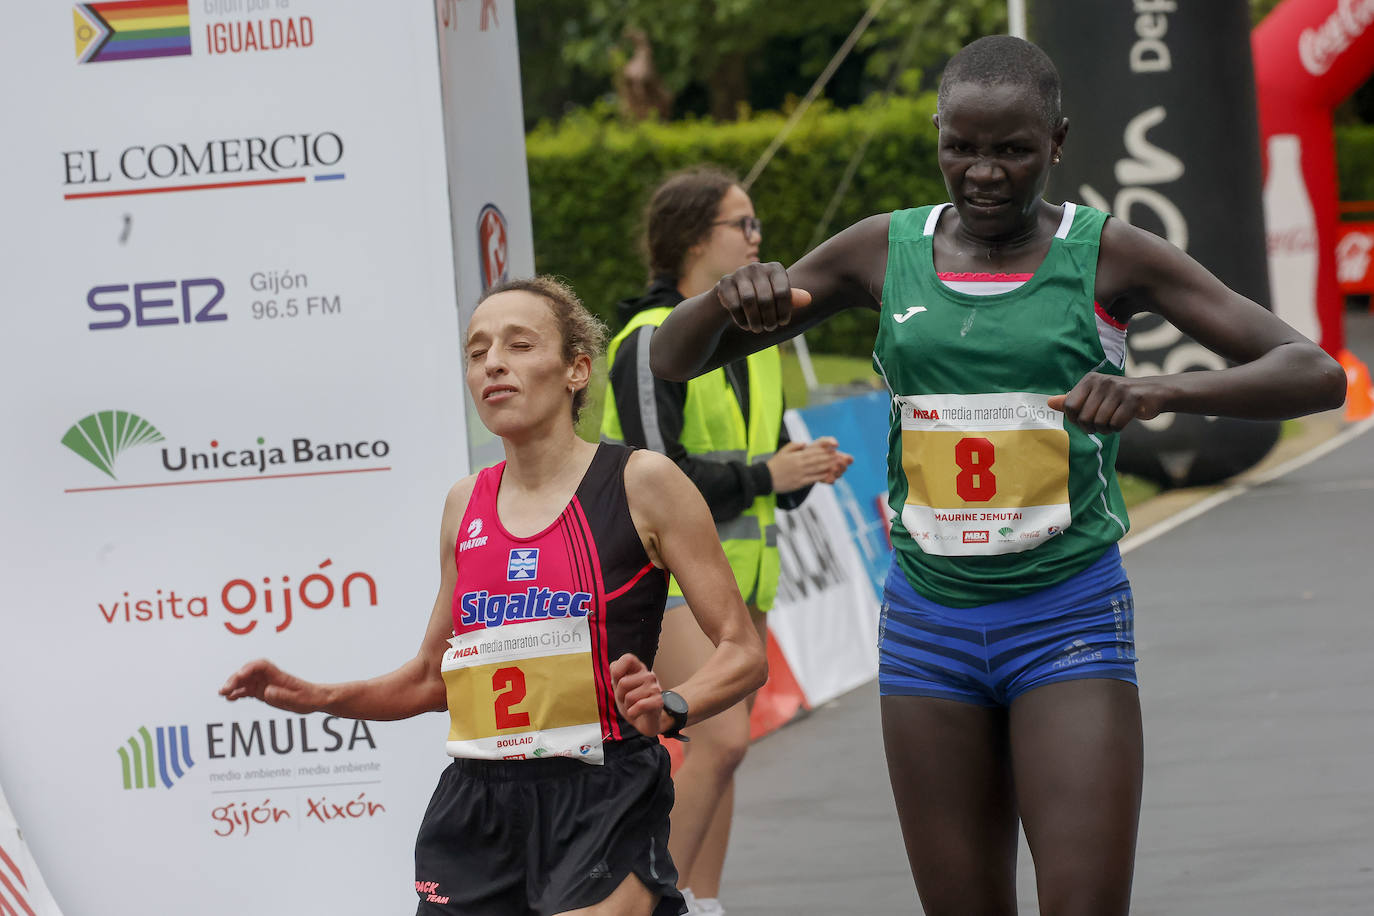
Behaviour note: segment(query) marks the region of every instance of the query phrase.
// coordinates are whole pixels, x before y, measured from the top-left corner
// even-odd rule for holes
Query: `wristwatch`
[[[672,718],[672,726],[666,731],[662,733],[662,737],[675,739],[684,742],[690,741],[688,737],[681,734],[681,729],[686,726],[688,718],[688,705],[685,699],[679,694],[670,690],[665,690],[661,693],[664,711]]]

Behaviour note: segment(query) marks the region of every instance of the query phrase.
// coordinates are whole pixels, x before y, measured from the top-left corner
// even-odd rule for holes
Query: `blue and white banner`
[[[832,405],[788,411],[786,417],[789,434],[794,441],[805,441],[825,435],[836,436],[842,450],[854,455],[855,462],[835,486],[816,484],[798,509],[778,512],[781,571],[777,601],[768,618],[769,628],[809,706],[815,707],[872,679],[877,673],[877,631],[881,579],[874,579],[880,566],[885,574],[886,542],[880,500],[867,510],[863,505],[874,482],[873,453],[863,443],[885,438],[886,408],[881,413],[879,426],[862,429],[862,418],[873,410],[868,397],[849,399]],[[852,427],[846,419],[857,419]]]
[[[854,463],[833,487],[835,497],[843,514],[845,529],[860,555],[876,595],[880,599],[891,556],[891,546],[888,534],[891,512],[887,503],[887,437],[891,399],[885,390],[869,393],[795,411],[813,437],[832,436],[839,441],[839,449],[854,456]]]

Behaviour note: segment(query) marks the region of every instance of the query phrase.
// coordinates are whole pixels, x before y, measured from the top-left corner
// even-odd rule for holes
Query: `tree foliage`
[[[1251,14],[1252,24],[1257,24],[1283,0],[1250,0]]]
[[[527,84],[526,103],[540,107],[532,120],[562,114],[557,105],[550,106],[552,86],[597,84],[597,95],[608,94],[631,52],[626,32],[637,27],[647,34],[654,49],[654,62],[666,89],[681,101],[676,113],[698,113],[732,120],[743,108],[779,108],[789,96],[802,96],[875,0],[701,0],[692,4],[674,0],[517,0],[517,15]],[[917,44],[910,66],[929,71],[970,39],[1006,28],[1005,0],[886,0],[852,54],[847,80],[837,79],[840,104],[854,104],[887,79],[899,47],[915,32]],[[552,59],[558,60],[558,77],[547,74]],[[532,72],[535,59],[544,72]],[[594,98],[582,97],[577,103],[589,104]]]
[[[780,131],[785,119],[778,113],[763,113],[724,125],[699,119],[666,124],[651,121],[627,124],[585,113],[534,130],[526,141],[537,270],[565,276],[593,310],[614,323],[614,301],[642,293],[648,272],[640,251],[643,209],[654,186],[670,171],[708,161],[743,175]],[[811,108],[749,193],[764,222],[763,257],[791,264],[805,252],[822,219],[839,178],[859,144],[868,136],[867,151],[829,224],[831,232],[876,213],[942,199],[943,182],[934,164],[935,132],[930,123],[935,98],[928,93],[916,98],[900,97],[835,111],[825,102]],[[856,314],[828,323],[824,341],[812,344],[818,349],[850,351],[872,341],[871,316]]]
[[[616,77],[632,53],[626,30],[639,27],[649,37],[656,67],[665,89],[675,98],[674,117],[696,114],[731,120],[747,109],[776,110],[804,94],[874,0],[561,0],[516,0],[527,124],[557,118],[615,93]],[[913,42],[901,85],[904,89],[931,88],[945,60],[969,40],[1007,30],[1006,0],[885,0],[876,18],[827,89],[826,97],[841,107],[856,104],[887,83],[901,48]],[[1253,21],[1257,22],[1283,0],[1249,0]]]

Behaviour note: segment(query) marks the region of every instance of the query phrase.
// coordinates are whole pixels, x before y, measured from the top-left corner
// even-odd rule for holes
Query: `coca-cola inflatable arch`
[[[1264,205],[1267,228],[1272,302],[1277,314],[1337,356],[1344,347],[1343,311],[1335,264],[1339,216],[1332,110],[1374,73],[1374,0],[1286,0],[1267,16],[1251,34],[1266,173]]]
[[[1085,202],[1167,238],[1196,258],[1232,288],[1272,309],[1334,353],[1342,347],[1341,309],[1334,276],[1336,197],[1331,111],[1374,67],[1374,0],[1286,0],[1251,35],[1248,0],[1209,0],[1205,3],[1170,0],[1039,0],[1030,4],[1031,37],[1053,57],[1064,81],[1064,110],[1072,125],[1064,157],[1051,179],[1051,198]],[[1252,466],[1267,454],[1278,438],[1280,424],[1167,414],[1123,432],[1119,467],[1176,487],[1215,482]],[[1225,362],[1155,315],[1133,319],[1128,340],[1128,373],[1138,375],[1221,368]],[[1266,181],[1262,145],[1275,165]]]

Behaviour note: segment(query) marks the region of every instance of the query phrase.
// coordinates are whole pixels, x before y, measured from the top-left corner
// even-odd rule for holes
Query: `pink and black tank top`
[[[628,651],[653,666],[668,587],[666,571],[653,567],[630,516],[623,473],[632,449],[601,443],[572,500],[548,528],[527,538],[506,531],[497,513],[497,497],[506,463],[480,471],[465,513],[456,546],[457,581],[451,605],[455,639],[443,662],[452,722],[448,751],[453,756],[510,759],[559,755],[599,762],[601,741],[615,741],[638,733],[617,712],[609,671],[610,663]],[[600,742],[589,739],[594,722]]]

